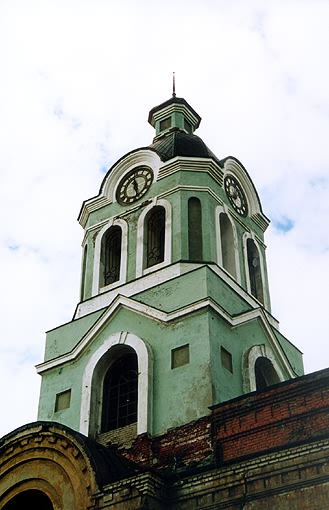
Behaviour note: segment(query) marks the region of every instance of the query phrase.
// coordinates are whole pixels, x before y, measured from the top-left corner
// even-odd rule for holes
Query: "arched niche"
[[[202,261],[203,257],[203,243],[202,220],[202,211],[201,202],[199,198],[195,197],[190,197],[188,200],[188,236],[189,258],[190,261]]]

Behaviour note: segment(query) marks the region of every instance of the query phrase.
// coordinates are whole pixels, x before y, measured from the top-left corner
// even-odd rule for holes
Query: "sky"
[[[1,0],[0,5],[0,61],[1,75],[0,98],[0,215],[1,328],[0,343],[0,436],[26,423],[36,420],[40,381],[34,366],[43,361],[45,332],[72,319],[79,296],[82,230],[76,220],[83,200],[97,195],[104,174],[125,152],[151,144],[155,131],[146,121],[151,108],[170,98],[172,90],[172,71],[176,73],[176,96],[184,97],[203,119],[197,133],[218,157],[235,156],[245,166],[259,192],[264,212],[272,221],[266,235],[268,269],[273,315],[280,321],[280,329],[304,354],[305,372],[309,373],[329,366],[328,288],[329,284],[329,74],[328,62],[329,36],[329,0],[169,0],[164,1],[150,0]]]

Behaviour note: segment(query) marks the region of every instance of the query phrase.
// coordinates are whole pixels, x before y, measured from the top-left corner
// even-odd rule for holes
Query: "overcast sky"
[[[203,119],[197,133],[220,159],[230,155],[237,157],[247,169],[259,192],[265,214],[272,220],[266,235],[267,256],[273,314],[280,322],[280,330],[304,352],[305,372],[311,372],[329,366],[328,288],[329,284],[329,77],[328,61],[329,39],[329,0],[181,0],[152,1],[142,0],[1,0],[0,5],[0,55],[1,77],[0,100],[0,190],[1,326],[0,349],[0,436],[21,425],[36,419],[40,379],[33,366],[43,360],[45,331],[71,320],[79,295],[82,230],[76,220],[82,201],[97,194],[105,171],[126,152],[151,143],[155,132],[147,122],[149,109],[171,97],[172,71],[176,71],[176,93],[187,100]]]

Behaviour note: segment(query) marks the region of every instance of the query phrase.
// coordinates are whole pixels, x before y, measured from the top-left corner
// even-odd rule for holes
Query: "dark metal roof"
[[[148,147],[158,153],[162,161],[167,161],[177,156],[209,158],[213,159],[219,163],[218,159],[206,145],[201,138],[193,134],[189,134],[181,130],[177,130],[173,130],[153,141],[153,143]]]

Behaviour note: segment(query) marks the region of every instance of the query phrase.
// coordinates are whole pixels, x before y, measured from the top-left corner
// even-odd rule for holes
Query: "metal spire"
[[[175,86],[175,72],[173,72],[173,88],[172,97],[176,97]]]

